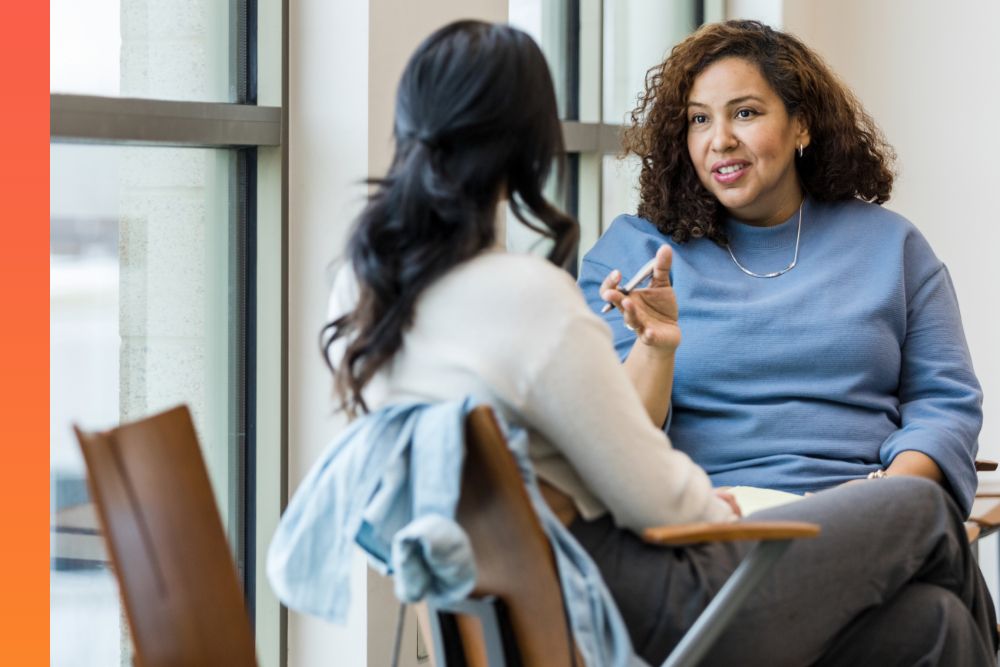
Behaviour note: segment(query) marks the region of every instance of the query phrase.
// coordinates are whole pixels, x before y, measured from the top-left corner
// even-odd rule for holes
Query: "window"
[[[268,58],[283,65],[265,70],[284,77],[281,39],[268,39],[278,52],[257,52],[257,18],[267,16],[266,29],[281,34],[284,1],[244,0],[222,3],[205,0],[104,0],[85,4],[51,0],[50,297],[50,647],[53,666],[132,664],[129,633],[87,491],[84,464],[69,425],[75,422],[88,429],[108,428],[185,402],[191,408],[203,453],[255,626],[260,663],[278,665],[280,628],[278,606],[267,588],[259,586],[263,547],[277,517],[284,472],[281,465],[259,464],[256,438],[263,429],[277,449],[284,431],[280,382],[258,387],[257,376],[280,377],[283,328],[281,294],[284,156],[281,95],[268,94],[272,105],[258,104],[258,59]],[[268,89],[281,91],[280,81],[269,80]]]
[[[237,3],[212,0],[93,0],[86,2],[71,0],[50,0],[50,88],[51,92],[162,99],[219,102],[238,102],[239,49],[233,47],[239,38],[238,24],[246,15]]]
[[[660,63],[672,47],[705,20],[720,20],[724,6],[717,0],[693,0],[673,2],[658,0],[509,0],[510,23],[530,33],[539,43],[548,58],[556,88],[567,153],[568,183],[556,201],[577,217],[581,225],[580,256],[589,250],[617,214],[636,212],[639,163],[634,157],[619,159],[621,130],[644,87],[646,70]],[[538,239],[514,224],[508,224],[508,247],[521,251],[534,247]]]

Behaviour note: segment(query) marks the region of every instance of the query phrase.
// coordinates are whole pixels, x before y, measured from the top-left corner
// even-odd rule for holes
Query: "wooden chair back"
[[[188,410],[184,406],[102,433],[86,433],[74,427],[87,465],[89,487],[120,588],[135,647],[135,663],[142,667],[158,667],[170,665],[224,665],[238,667],[255,665],[254,641],[237,574]]]
[[[466,421],[466,452],[457,519],[471,540],[477,568],[477,584],[471,598],[495,597],[500,600],[506,620],[508,639],[516,648],[517,657],[507,655],[507,663],[533,667],[560,667],[572,665],[576,649],[569,629],[553,552],[529,499],[515,461],[490,408],[482,406],[471,411]],[[488,665],[481,620],[467,615],[455,614],[454,621],[461,644],[461,656],[449,655],[444,662],[450,666],[454,663],[483,667]]]

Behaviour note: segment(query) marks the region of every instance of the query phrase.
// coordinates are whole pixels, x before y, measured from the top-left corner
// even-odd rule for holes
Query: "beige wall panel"
[[[507,0],[295,0],[289,4],[289,313],[288,350],[289,488],[291,492],[342,424],[332,410],[330,378],[319,356],[317,339],[325,318],[333,264],[341,256],[349,227],[364,203],[363,178],[383,175],[391,159],[392,122],[396,84],[408,57],[420,41],[443,24],[465,17],[506,22]],[[360,556],[352,569],[352,609],[347,626],[341,627],[290,612],[288,630],[288,666],[327,665],[351,667],[389,665],[397,607],[384,580],[367,570]],[[415,631],[410,621],[404,639],[401,667],[417,665]]]
[[[369,167],[373,176],[382,176],[390,164],[392,152],[392,135],[396,88],[407,60],[422,40],[440,27],[455,20],[469,18],[495,22],[507,22],[507,0],[478,0],[465,2],[457,0],[422,0],[412,3],[399,0],[370,0],[369,82]]]

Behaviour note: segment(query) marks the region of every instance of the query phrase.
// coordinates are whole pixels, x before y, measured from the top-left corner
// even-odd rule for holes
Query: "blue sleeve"
[[[600,285],[613,269],[620,269],[625,280],[652,256],[648,251],[648,246],[653,245],[652,254],[661,242],[647,235],[643,235],[636,230],[631,216],[622,215],[616,218],[590,251],[583,258],[578,279],[578,283],[591,310],[603,319],[612,333],[613,343],[620,360],[624,362],[635,341],[635,333],[625,329],[622,315],[616,308],[602,315],[601,311],[605,303],[600,296]]]
[[[600,285],[607,276],[613,269],[593,259],[588,255],[583,260],[579,276],[578,283],[591,310],[604,320],[611,331],[615,350],[619,357],[620,361],[624,362],[635,341],[635,333],[625,328],[622,314],[617,309],[613,309],[606,313],[600,313],[605,304],[600,295]]]
[[[974,463],[982,421],[982,391],[973,369],[961,322],[957,299],[947,269],[941,264],[907,299],[907,327],[903,344],[899,389],[901,427],[881,445],[880,459],[886,465],[898,454],[907,450],[919,451],[933,459],[941,469],[956,500],[966,516],[970,511],[978,481]]]

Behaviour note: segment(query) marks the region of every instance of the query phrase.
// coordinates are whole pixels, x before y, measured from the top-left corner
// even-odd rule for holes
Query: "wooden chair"
[[[120,587],[135,647],[135,663],[142,667],[201,665],[251,666],[255,664],[254,640],[237,575],[188,409],[184,406],[102,433],[86,433],[74,427],[86,461],[89,487]]]
[[[437,667],[521,665],[526,667],[582,665],[567,620],[553,553],[532,507],[513,458],[489,407],[473,409],[466,421],[466,454],[457,519],[470,537],[478,570],[477,586],[468,599],[456,605],[429,606],[429,619]],[[646,531],[645,540],[666,545],[688,544],[716,540],[762,540],[733,575],[672,654],[670,665],[696,665],[746,596],[793,539],[818,535],[818,525],[793,522],[741,522],[730,524],[703,524],[667,527]]]
[[[965,524],[967,536],[974,553],[978,558],[978,541],[1000,530],[1000,494],[995,484],[981,483],[976,493],[969,517]],[[998,462],[981,459],[975,459],[975,468],[977,472],[988,472],[995,471],[998,466]]]

